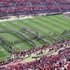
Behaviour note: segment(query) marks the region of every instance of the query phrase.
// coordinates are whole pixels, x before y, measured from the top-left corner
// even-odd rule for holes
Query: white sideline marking
[[[10,19],[6,19],[0,20],[0,22],[11,21],[16,20],[20,20],[24,19],[33,18],[33,16],[27,16],[19,18],[14,17],[16,18],[12,17]]]

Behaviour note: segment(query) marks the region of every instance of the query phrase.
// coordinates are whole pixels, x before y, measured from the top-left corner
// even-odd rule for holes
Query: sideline
[[[12,16],[11,15],[10,19],[5,19],[1,20],[0,18],[0,22],[11,21],[15,20],[19,20],[26,19],[33,18],[33,16],[27,16],[16,18],[18,17]]]

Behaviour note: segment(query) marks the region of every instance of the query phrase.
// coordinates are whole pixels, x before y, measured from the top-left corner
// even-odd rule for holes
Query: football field
[[[53,15],[55,16],[52,15],[48,16],[36,16],[32,18],[19,20],[8,21],[4,22],[0,22],[0,30],[3,30],[1,29],[6,30],[4,29],[11,30],[15,31],[13,30],[17,31],[23,35],[37,45],[35,46],[38,47],[39,47],[45,43],[43,41],[35,39],[32,39],[31,35],[28,34],[21,31],[19,30],[22,28],[28,28],[32,29],[37,32],[38,32],[42,39],[43,40],[47,43],[50,44],[51,44],[62,39],[70,39],[70,36],[65,36],[60,34],[62,34],[64,30],[70,30],[70,18],[68,17],[63,16],[65,15]],[[21,39],[15,34],[10,33],[12,32],[6,32],[4,33],[0,33],[0,36],[4,38],[6,40],[11,43],[14,41],[19,41],[19,43],[15,44],[11,44],[12,47],[17,51],[24,51],[26,49],[30,49],[34,47],[32,46],[28,43],[25,41],[21,41]],[[9,54],[7,50],[6,51],[7,47],[7,45],[5,48],[5,45],[1,44],[1,41],[0,43],[0,60],[3,60],[10,56],[10,52]]]

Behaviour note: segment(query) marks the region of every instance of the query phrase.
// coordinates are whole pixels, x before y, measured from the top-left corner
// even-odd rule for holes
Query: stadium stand
[[[22,1],[18,0],[17,1],[15,0],[0,0],[0,16],[8,16],[12,15],[10,16],[15,15],[31,15],[29,14],[34,15],[41,13],[54,13],[54,12],[56,13],[59,12],[57,13],[62,12],[69,12],[70,10],[70,5],[67,1],[61,0],[20,0]]]
[[[33,61],[25,63],[23,63],[25,62],[21,63],[18,61],[14,61],[18,63],[15,65],[16,64],[9,65],[5,65],[7,62],[2,66],[1,64],[0,69],[1,70],[69,70],[70,68],[69,64],[70,66],[70,48],[67,47],[70,46],[70,40],[66,40],[64,41],[63,41],[56,43],[51,46],[52,45],[49,46],[43,46],[39,48],[36,48],[32,50],[28,50],[24,52],[19,52],[14,54],[17,54],[18,57],[19,53],[21,58],[21,56],[30,55],[28,54],[32,55],[31,54],[36,52],[37,54],[37,50],[38,51],[42,50],[43,53],[43,49],[44,50],[48,47],[49,47],[49,52],[52,48],[52,50],[60,48],[64,48],[62,49],[57,53],[59,54],[53,55],[49,55],[51,56],[44,55],[41,57],[40,58],[40,59]]]

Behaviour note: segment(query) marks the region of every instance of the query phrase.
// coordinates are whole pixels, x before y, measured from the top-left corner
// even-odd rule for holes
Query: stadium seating
[[[56,55],[47,56],[47,55],[42,56],[39,60],[32,61],[32,62],[24,63],[20,63],[18,62],[15,66],[14,64],[7,66],[9,65],[6,66],[2,65],[4,66],[0,66],[0,70],[70,70],[70,48],[65,48],[65,49],[58,51],[60,52]],[[15,54],[20,54],[20,58],[22,54],[23,56],[28,54],[29,55],[28,51],[29,53],[30,51],[30,55],[31,54],[40,50],[44,50],[48,47],[53,49],[60,48],[64,46],[65,47],[69,45],[70,47],[70,40],[67,40],[63,41],[56,43],[51,46],[43,46],[39,48],[36,48],[32,50],[28,50],[24,52],[15,53]],[[17,55],[17,56],[18,56],[19,55]]]
[[[22,15],[23,14],[24,15],[35,14],[33,15],[41,13],[46,13],[59,12],[67,12],[65,11],[69,12],[70,10],[70,3],[69,5],[66,1],[62,0],[20,0],[22,1],[19,0],[15,1],[17,0],[0,0],[0,16],[8,16],[12,15],[10,16],[15,15]]]

